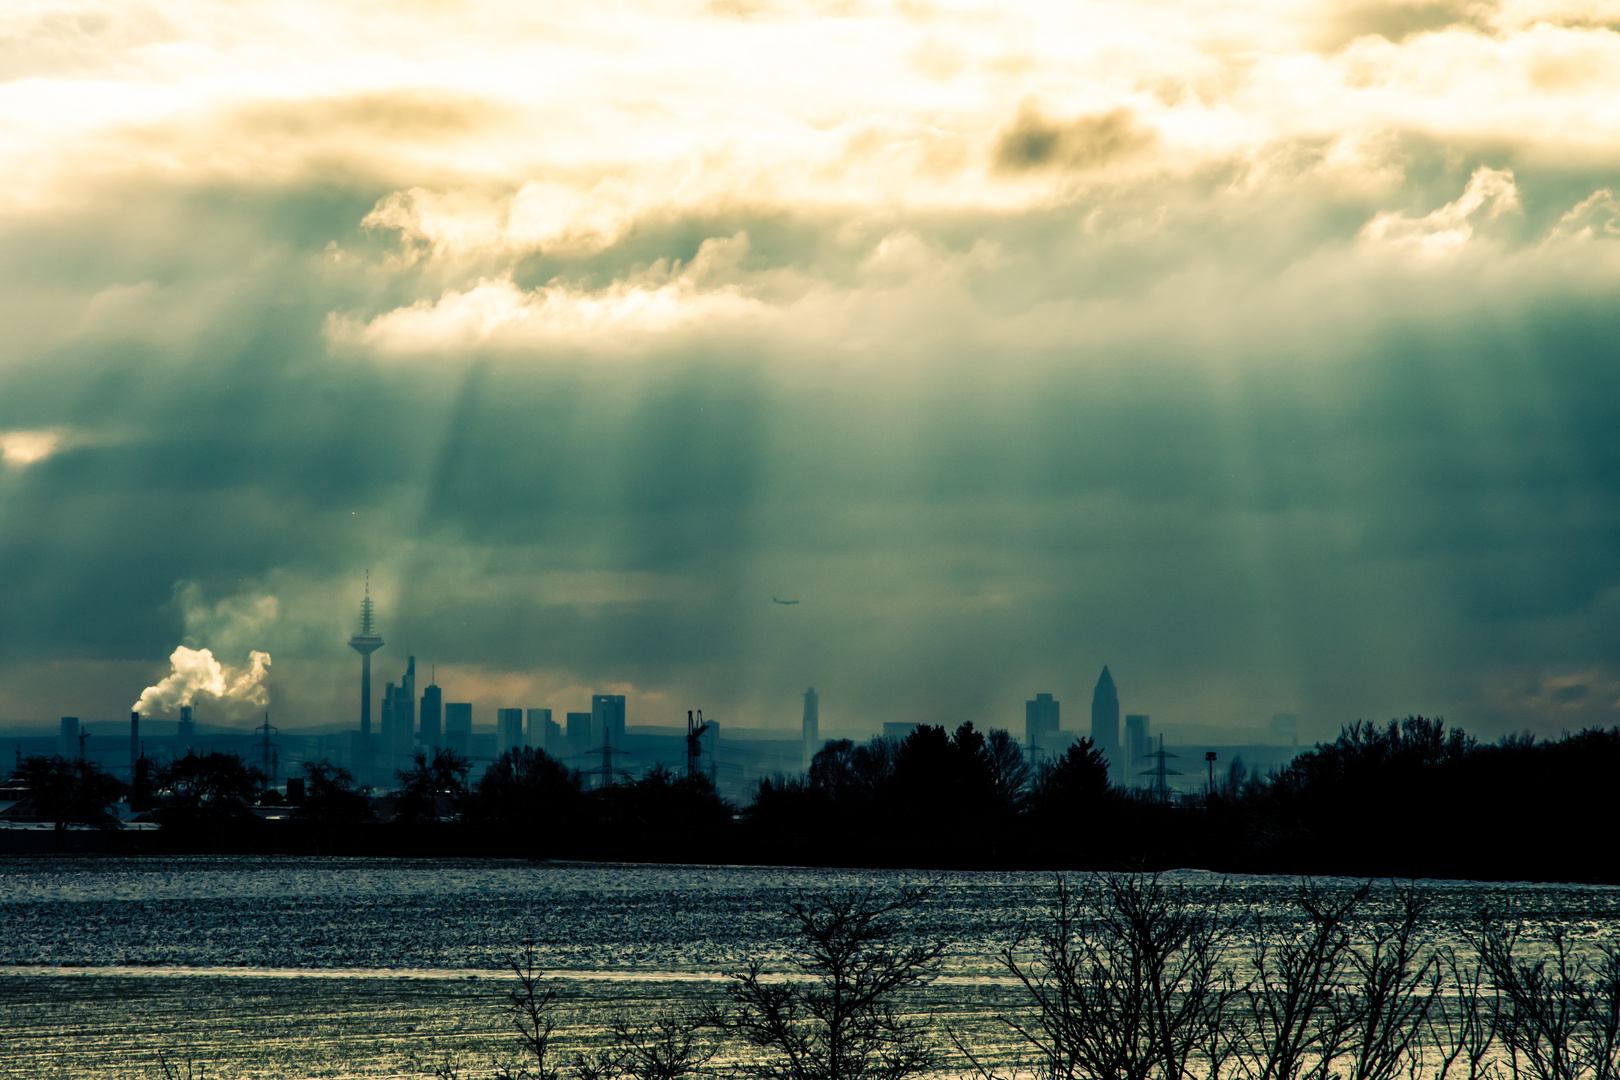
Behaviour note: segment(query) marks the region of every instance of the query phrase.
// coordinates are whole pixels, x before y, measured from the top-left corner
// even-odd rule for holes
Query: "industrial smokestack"
[[[132,710],[130,721],[130,770],[132,783],[136,775],[138,761],[140,753],[139,733],[140,713]]]
[[[182,746],[188,746],[195,739],[195,725],[193,719],[193,706],[185,705],[180,708],[180,717],[177,733]]]

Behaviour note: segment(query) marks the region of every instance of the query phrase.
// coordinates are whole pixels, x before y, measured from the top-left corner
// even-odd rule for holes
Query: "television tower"
[[[361,689],[361,738],[368,752],[371,729],[371,654],[385,645],[383,639],[375,633],[374,606],[369,594],[369,569],[366,576],[366,592],[361,607],[359,631],[349,639],[349,646],[362,655]]]

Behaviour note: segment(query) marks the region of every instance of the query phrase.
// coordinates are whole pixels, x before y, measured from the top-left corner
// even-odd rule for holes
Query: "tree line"
[[[1606,809],[1604,792],[1620,772],[1620,729],[1588,730],[1541,742],[1525,734],[1486,744],[1436,718],[1411,717],[1383,726],[1357,722],[1268,776],[1250,773],[1238,758],[1203,791],[1169,801],[1111,784],[1107,759],[1085,738],[1051,760],[1032,764],[1008,731],[922,725],[903,739],[828,740],[805,773],[764,778],[742,807],[723,800],[705,775],[681,775],[661,766],[607,787],[590,790],[581,774],[534,748],[511,749],[474,781],[466,758],[445,749],[418,753],[385,797],[371,798],[345,769],[324,760],[303,765],[304,795],[282,821],[265,821],[253,808],[278,799],[257,770],[230,754],[188,755],[157,767],[138,794],[164,829],[140,841],[152,850],[301,851],[889,866],[1108,869],[1195,867],[1227,872],[1620,882],[1620,856],[1589,831]],[[109,805],[125,789],[90,762],[27,758],[15,776],[32,789],[43,819],[113,827]]]

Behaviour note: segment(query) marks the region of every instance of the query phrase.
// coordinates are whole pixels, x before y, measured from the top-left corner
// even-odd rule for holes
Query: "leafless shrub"
[[[896,996],[927,984],[936,975],[943,947],[936,943],[909,942],[903,918],[923,903],[926,890],[905,890],[895,900],[881,900],[869,891],[792,903],[788,912],[798,945],[795,964],[802,978],[779,983],[768,980],[757,961],[733,978],[732,1013],[713,1017],[766,1056],[743,1067],[743,1071],[762,1080],[902,1080],[931,1070],[940,1058],[923,1022],[907,1019],[895,1011]]]
[[[159,1050],[159,1065],[164,1080],[205,1080],[205,1072],[201,1067],[195,1066],[190,1056],[186,1057],[184,1072],[182,1073],[177,1062],[168,1057],[166,1052]]]
[[[1035,1009],[1031,1021],[1002,1020],[1033,1049],[1041,1075],[1052,1080],[1145,1080],[1153,1076],[1219,1078],[1238,1046],[1233,1036],[1243,1029],[1241,1017],[1233,1010],[1240,990],[1225,959],[1232,924],[1222,918],[1220,895],[1210,904],[1196,904],[1184,888],[1171,888],[1156,875],[1096,876],[1079,888],[1059,877],[1049,918],[1029,942],[1019,942],[1001,954],[1002,963],[1026,991]],[[953,1034],[952,1038],[986,1080],[992,1075]],[[1033,958],[1020,959],[1027,945],[1033,945]]]
[[[1354,976],[1350,1009],[1354,1022],[1347,1047],[1347,1080],[1393,1080],[1420,1058],[1421,1040],[1430,1011],[1435,1008],[1442,984],[1442,967],[1426,932],[1432,898],[1413,885],[1394,889],[1394,914],[1388,918],[1373,918],[1349,956]]]
[[[705,1072],[719,1047],[701,1036],[704,1029],[716,1026],[717,1021],[712,1014],[687,1015],[664,1013],[657,1016],[646,1026],[638,1026],[621,1017],[614,1020],[610,1028],[611,1043],[608,1048],[589,1055],[577,1055],[571,1072],[577,1080],[678,1080]]]
[[[561,1071],[552,1064],[551,1044],[556,1027],[555,1015],[557,994],[554,988],[542,985],[542,972],[538,969],[536,944],[532,939],[522,942],[520,951],[505,958],[506,967],[514,974],[518,985],[508,992],[508,1015],[518,1035],[520,1063],[497,1068],[496,1080],[558,1080]]]
[[[1469,939],[1496,990],[1494,1022],[1509,1055],[1508,1065],[1516,1078],[1523,1072],[1538,1080],[1613,1080],[1620,1071],[1620,951],[1612,945],[1600,946],[1595,963],[1580,952],[1563,927],[1551,930],[1545,957],[1525,960],[1520,954],[1522,928],[1486,915]]]
[[[1447,949],[1441,957],[1442,985],[1452,988],[1455,1000],[1449,1004],[1443,1001],[1428,1013],[1427,1023],[1436,1063],[1432,1074],[1435,1080],[1449,1080],[1454,1074],[1465,1080],[1497,1080],[1502,1069],[1493,1054],[1498,1034],[1497,1018],[1502,1010],[1498,991],[1486,981],[1482,965],[1463,960],[1455,949]]]

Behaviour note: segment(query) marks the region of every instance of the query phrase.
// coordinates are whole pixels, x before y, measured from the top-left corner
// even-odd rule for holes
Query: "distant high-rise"
[[[1111,771],[1118,771],[1120,766],[1119,749],[1120,708],[1118,694],[1109,669],[1105,665],[1094,691],[1091,713],[1091,738],[1095,748],[1107,758]]]
[[[193,717],[193,706],[187,705],[180,708],[180,717],[177,728],[177,736],[181,746],[188,746],[195,740],[195,725]]]
[[[401,767],[410,759],[414,742],[414,723],[415,703],[411,685],[414,681],[413,674],[408,674],[406,684],[394,688],[391,709],[392,726],[387,745],[395,760],[395,768]]]
[[[625,697],[621,695],[592,695],[591,729],[592,749],[605,745],[621,748],[624,744],[625,718]]]
[[[412,750],[416,729],[416,687],[415,656],[409,656],[407,666],[397,698],[396,716],[395,752],[408,758]]]
[[[547,716],[543,726],[543,748],[546,754],[555,759],[561,760],[569,754],[563,727],[549,718],[550,710],[544,710]]]
[[[60,723],[60,730],[58,740],[58,754],[63,757],[73,757],[77,751],[76,745],[79,733],[79,717],[62,717]]]
[[[1127,778],[1127,786],[1135,783],[1135,779],[1146,766],[1152,749],[1149,727],[1150,716],[1143,714],[1130,714],[1125,717],[1124,767]]]
[[[584,757],[592,747],[592,714],[587,712],[567,712],[566,717],[566,730],[567,752],[570,757]]]
[[[442,690],[435,683],[425,687],[421,699],[421,732],[420,739],[423,747],[431,750],[441,747]]]
[[[551,722],[552,710],[532,708],[526,711],[526,737],[525,742],[527,746],[544,749],[546,745],[546,725]]]
[[[471,745],[472,723],[472,704],[451,702],[444,704],[444,739],[446,748],[464,756],[469,754]]]
[[[379,716],[379,743],[383,750],[384,763],[387,764],[393,752],[394,738],[394,711],[396,692],[395,683],[388,682],[381,700]]]
[[[132,711],[130,725],[130,767],[132,779],[137,771],[137,763],[140,756],[140,748],[139,727],[140,713]]]
[[[803,714],[802,727],[803,753],[807,763],[820,748],[821,744],[819,736],[819,699],[815,687],[809,687],[803,696]]]
[[[371,744],[371,654],[383,647],[384,641],[375,631],[374,605],[369,595],[369,575],[368,571],[365,595],[362,602],[358,632],[349,639],[349,646],[362,655],[360,726],[359,741],[357,745],[356,764],[357,779],[364,783],[370,782],[373,748]]]
[[[1040,754],[1057,750],[1056,734],[1060,726],[1060,703],[1049,693],[1037,693],[1035,699],[1026,702],[1026,748],[1032,761],[1038,760]]]
[[[522,748],[524,744],[523,733],[523,710],[519,708],[499,708],[497,712],[497,737],[496,753],[502,754],[509,750]]]

